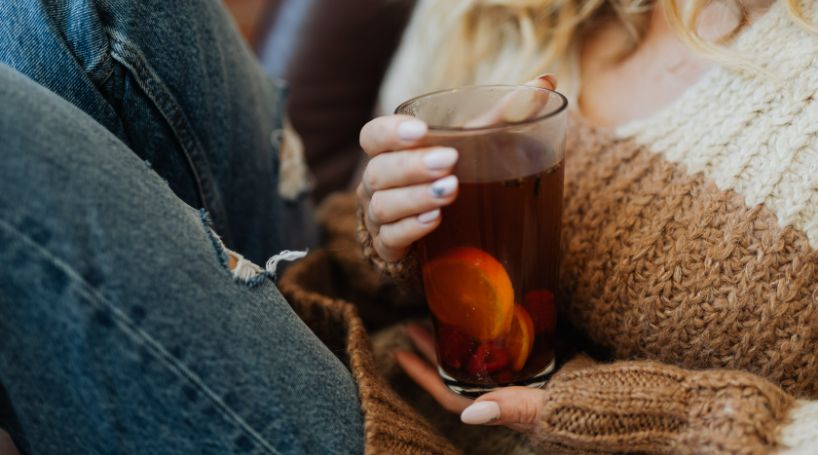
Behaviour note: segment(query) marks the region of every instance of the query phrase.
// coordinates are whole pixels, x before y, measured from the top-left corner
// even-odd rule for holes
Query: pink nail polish
[[[472,404],[461,413],[461,420],[463,423],[477,425],[485,424],[497,419],[500,417],[500,409],[498,404],[493,401],[483,401]]]
[[[414,141],[420,139],[426,135],[428,128],[426,124],[419,120],[408,120],[399,124],[397,131],[400,138],[405,141]]]
[[[437,148],[425,154],[423,158],[424,165],[431,170],[436,170],[447,169],[454,165],[458,158],[458,154],[456,150],[452,148]]]
[[[456,176],[451,175],[438,180],[431,185],[430,190],[432,194],[435,198],[442,198],[450,195],[454,193],[458,186],[458,180]]]
[[[424,213],[418,216],[418,220],[423,224],[428,224],[433,222],[439,218],[440,214],[440,209],[437,209]]]

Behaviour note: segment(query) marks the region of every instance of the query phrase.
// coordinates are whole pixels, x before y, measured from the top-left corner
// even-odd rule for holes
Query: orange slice
[[[424,285],[428,304],[433,315],[441,322],[457,328],[464,333],[481,341],[491,340],[508,332],[514,316],[514,295],[511,281],[503,265],[488,253],[473,247],[458,247],[425,264],[423,268]]]
[[[506,339],[505,346],[511,358],[512,366],[515,371],[522,370],[533,348],[535,333],[534,323],[531,317],[522,305],[515,305],[514,310],[514,316],[510,331]]]

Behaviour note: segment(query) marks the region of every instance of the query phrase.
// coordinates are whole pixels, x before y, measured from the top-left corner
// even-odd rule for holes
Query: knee
[[[74,105],[6,65],[0,63],[0,107],[0,141],[3,159],[0,163],[0,193],[7,204],[15,204],[15,199],[42,193],[42,197],[51,197],[71,191],[73,187],[81,183],[85,186],[93,185],[93,175],[116,172],[127,158],[138,162],[137,156],[129,156],[127,147],[106,129]]]

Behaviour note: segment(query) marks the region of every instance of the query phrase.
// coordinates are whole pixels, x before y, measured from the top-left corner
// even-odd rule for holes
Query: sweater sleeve
[[[402,284],[415,288],[419,288],[421,284],[420,272],[417,260],[413,248],[402,260],[395,262],[390,262],[386,261],[379,256],[373,245],[373,239],[365,225],[363,211],[359,208],[357,212],[357,220],[356,238],[362,248],[364,257],[382,274]]]
[[[762,454],[791,455],[813,453],[818,442],[818,402],[798,401],[775,385],[758,376],[743,371],[723,370],[690,371],[664,364],[642,361],[628,361],[572,367],[576,361],[566,365],[547,385],[538,423],[533,436],[546,453],[603,453],[636,452],[654,454]]]

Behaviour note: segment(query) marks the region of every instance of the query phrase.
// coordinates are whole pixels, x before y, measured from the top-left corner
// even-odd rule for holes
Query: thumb
[[[480,425],[484,424],[497,425],[504,425],[521,432],[529,432],[534,428],[539,418],[539,414],[545,394],[543,390],[524,387],[507,387],[483,395],[461,413],[461,420],[467,424]]]
[[[552,90],[556,90],[557,84],[557,80],[554,74],[550,73],[544,73],[529,81],[523,85],[527,85]]]
[[[529,90],[516,90],[507,94],[497,102],[497,104],[485,113],[466,122],[464,126],[474,128],[489,126],[501,122],[513,122],[522,121],[530,118],[546,106],[550,96],[548,92],[533,93]],[[557,85],[557,80],[553,74],[545,73],[522,85],[555,90]]]

